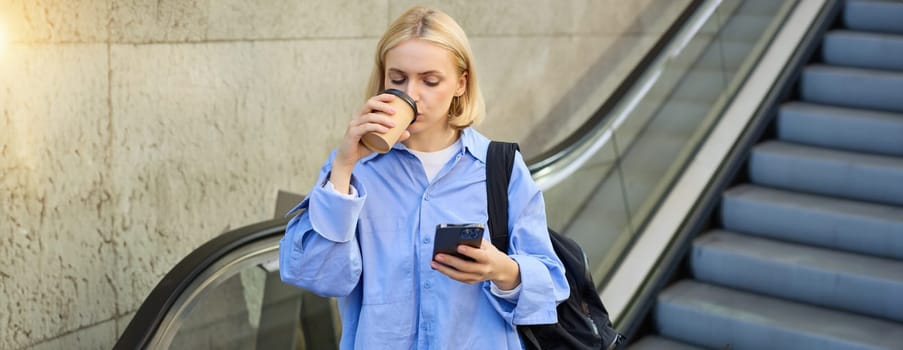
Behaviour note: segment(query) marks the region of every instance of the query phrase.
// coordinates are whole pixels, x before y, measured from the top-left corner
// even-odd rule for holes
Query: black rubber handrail
[[[283,235],[289,218],[281,218],[260,222],[224,233],[212,239],[193,251],[179,262],[155,287],[141,305],[113,348],[119,350],[130,350],[146,348],[175,302],[186,290],[191,283],[206,270],[215,263],[227,255],[243,246],[275,236]]]

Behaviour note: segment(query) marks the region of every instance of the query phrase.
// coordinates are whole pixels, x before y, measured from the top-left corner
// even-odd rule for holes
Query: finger
[[[382,113],[377,112],[373,112],[364,114],[352,120],[352,124],[376,123],[383,125],[387,127],[394,127],[398,124],[394,119],[387,115]]]
[[[438,254],[435,259],[437,261],[448,266],[458,271],[474,275],[480,279],[488,273],[488,269],[489,267],[487,263],[482,261],[470,261],[452,255],[444,254]]]
[[[470,284],[481,281],[480,277],[474,274],[458,270],[448,265],[446,265],[437,261],[431,261],[431,267],[436,270],[445,275],[453,279],[461,282]]]
[[[461,254],[471,258],[478,262],[484,262],[488,260],[488,256],[485,246],[486,242],[483,242],[480,248],[475,248],[468,245],[458,245],[456,251]]]
[[[390,114],[390,115],[395,113],[395,109],[389,104],[397,97],[390,94],[383,94],[372,97],[366,101],[364,105],[358,114],[364,114],[373,111],[379,111]]]
[[[374,132],[380,134],[385,134],[391,129],[386,126],[374,123],[365,123],[353,127],[348,130],[350,134],[357,137],[361,137],[368,133]]]
[[[373,133],[384,134],[388,132],[390,128],[380,124],[374,123],[357,123],[351,122],[346,132],[346,137],[359,138],[363,137],[365,134],[373,132]]]
[[[492,242],[484,238],[482,239],[481,248],[485,248],[487,250],[497,250],[497,249],[492,243]]]
[[[349,123],[349,131],[362,135],[368,132],[375,131],[379,133],[386,133],[397,124],[395,121],[381,114],[369,114],[353,120]]]
[[[462,259],[452,255],[444,254],[437,254],[434,260],[442,264],[450,267],[457,270],[462,271],[469,271],[468,261]]]

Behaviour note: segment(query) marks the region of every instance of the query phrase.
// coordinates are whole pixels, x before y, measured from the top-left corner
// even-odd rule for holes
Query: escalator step
[[[691,258],[691,269],[695,278],[700,281],[813,305],[854,312],[895,321],[903,322],[903,278],[903,261],[878,258],[777,241],[718,230],[701,236],[694,240]]]
[[[903,114],[843,108],[797,102],[781,105],[777,123],[778,136],[780,140],[836,149],[896,156],[903,156]]]
[[[903,34],[903,3],[896,1],[878,1],[848,0],[844,11],[843,12],[844,25],[849,28],[857,30],[883,32]]]
[[[776,141],[768,141],[754,146],[749,162],[749,176],[754,184],[791,190],[894,205],[903,205],[903,158],[873,155],[842,151],[831,150]]]
[[[898,349],[903,342],[903,325],[888,321],[747,293],[690,280],[683,280],[669,287],[659,294],[654,312],[656,325],[662,336],[711,348],[750,349]]]
[[[801,83],[801,94],[804,101],[809,102],[839,106],[869,109],[892,112],[903,113],[903,72],[899,72],[820,65],[809,65],[803,71]]]
[[[903,35],[863,32],[844,30],[835,30],[826,34],[822,51],[823,59],[827,64],[863,68],[903,71]]]
[[[903,260],[903,208],[846,200],[779,190],[747,184],[732,188],[724,192],[721,207],[721,223],[728,230],[783,240],[876,256]]]

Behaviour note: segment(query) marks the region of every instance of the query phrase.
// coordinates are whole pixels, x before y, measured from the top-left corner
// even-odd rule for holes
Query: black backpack
[[[518,326],[518,331],[527,349],[547,350],[552,349],[614,349],[623,340],[623,336],[614,329],[607,312],[599,296],[587,267],[587,258],[581,247],[574,241],[549,229],[550,239],[556,254],[565,267],[567,280],[570,288],[570,297],[557,306],[558,324]],[[486,167],[489,225],[493,245],[502,252],[508,252],[508,199],[507,192],[518,144],[492,141],[489,147]]]

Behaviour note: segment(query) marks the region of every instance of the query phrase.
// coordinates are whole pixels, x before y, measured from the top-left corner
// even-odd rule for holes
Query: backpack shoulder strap
[[[489,220],[489,228],[493,245],[502,252],[508,253],[509,238],[508,227],[508,186],[511,176],[516,152],[519,148],[516,143],[512,143],[492,141],[489,146],[486,159],[486,182]]]

